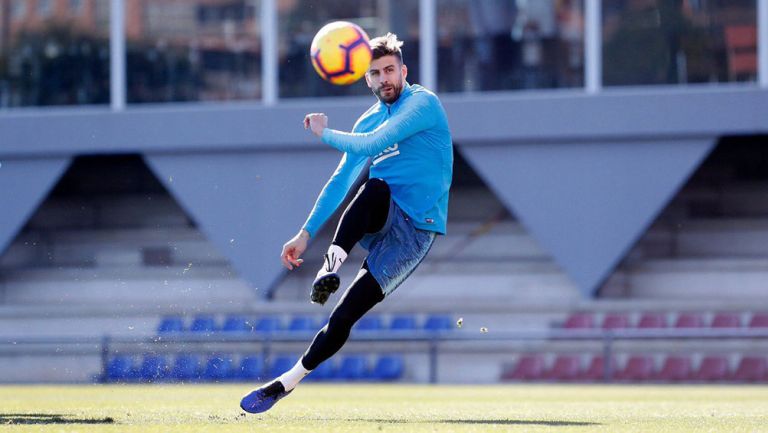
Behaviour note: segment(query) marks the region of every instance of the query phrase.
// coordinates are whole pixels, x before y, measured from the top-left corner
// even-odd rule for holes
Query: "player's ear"
[[[402,64],[401,67],[401,73],[404,81],[406,79],[408,70],[407,66],[404,64]]]
[[[369,72],[366,72],[364,76],[365,78],[366,83],[369,88],[372,88],[371,82],[369,74]]]

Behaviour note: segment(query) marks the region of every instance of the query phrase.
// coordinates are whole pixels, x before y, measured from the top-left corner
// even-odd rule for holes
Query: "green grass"
[[[0,432],[124,432],[129,433],[204,432],[300,432],[324,433],[351,432],[524,432],[534,431],[581,432],[768,432],[768,387],[736,386],[560,386],[552,385],[470,386],[326,385],[304,384],[266,414],[245,416],[238,407],[239,398],[252,387],[241,385],[101,386],[0,386]]]

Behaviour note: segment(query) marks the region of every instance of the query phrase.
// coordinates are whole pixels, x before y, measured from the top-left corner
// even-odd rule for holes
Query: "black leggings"
[[[335,354],[346,342],[353,326],[360,318],[384,298],[383,291],[378,283],[369,272],[367,262],[364,262],[360,272],[341,298],[331,314],[327,325],[320,330],[303,356],[302,363],[306,369],[313,370],[321,363]],[[338,245],[348,253],[365,234],[377,232],[383,228],[388,216],[391,197],[389,187],[386,182],[380,179],[369,179],[360,189],[342,216],[332,243]]]

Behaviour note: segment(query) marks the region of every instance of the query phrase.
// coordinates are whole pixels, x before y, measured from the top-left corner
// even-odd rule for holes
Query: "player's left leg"
[[[244,397],[241,402],[241,408],[247,412],[254,413],[259,413],[267,411],[278,401],[289,394],[301,380],[321,363],[329,358],[339,350],[347,340],[353,325],[368,311],[385,298],[380,285],[371,275],[365,263],[363,267],[355,280],[347,290],[333,311],[326,326],[317,333],[313,341],[303,356],[294,367],[277,378]]]

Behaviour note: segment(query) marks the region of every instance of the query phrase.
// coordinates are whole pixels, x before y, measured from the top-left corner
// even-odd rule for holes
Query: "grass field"
[[[0,386],[0,432],[119,432],[134,433],[199,432],[307,432],[318,433],[355,432],[516,432],[520,431],[609,432],[768,432],[768,387],[736,386],[558,386],[554,385],[468,386],[349,385],[325,385],[305,384],[264,415],[246,415],[238,408],[239,398],[251,387],[244,385],[101,386]]]

